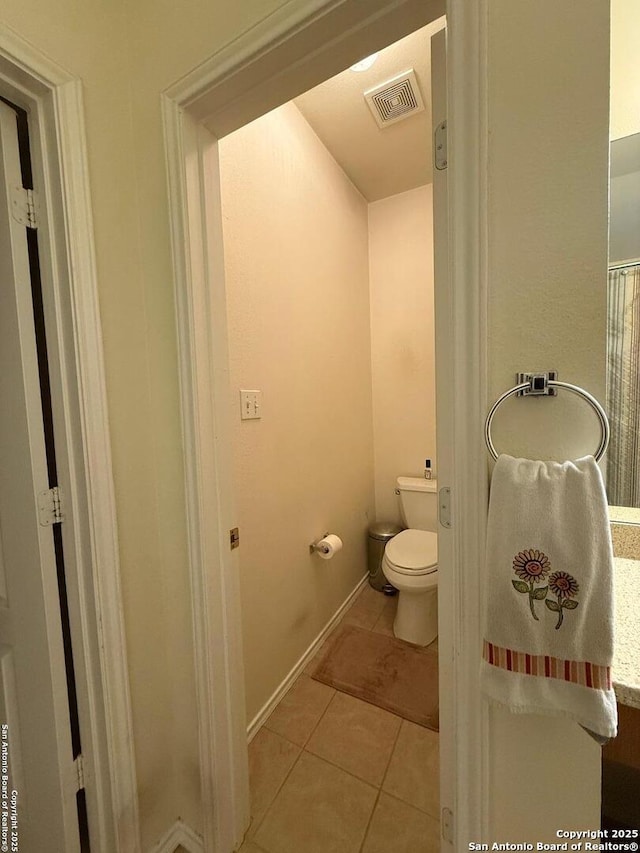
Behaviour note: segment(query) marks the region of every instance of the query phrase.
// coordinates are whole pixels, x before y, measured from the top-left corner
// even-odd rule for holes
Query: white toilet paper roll
[[[342,541],[336,534],[329,534],[318,542],[316,547],[319,555],[322,559],[327,560],[331,559],[335,554],[342,549],[343,545]]]

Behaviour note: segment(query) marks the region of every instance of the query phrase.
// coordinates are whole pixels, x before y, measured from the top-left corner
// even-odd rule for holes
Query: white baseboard
[[[202,837],[197,833],[187,824],[179,818],[168,831],[152,849],[149,853],[175,853],[175,851],[180,845],[188,853],[204,853],[204,846]]]
[[[368,581],[368,572],[363,577],[305,652],[247,727],[247,734],[249,743],[274,709],[291,687],[296,679],[319,648],[345,612],[350,606],[362,587]]]

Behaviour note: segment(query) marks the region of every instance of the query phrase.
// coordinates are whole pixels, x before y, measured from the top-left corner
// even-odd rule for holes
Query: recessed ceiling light
[[[378,56],[378,52],[371,55],[356,63],[350,67],[350,70],[357,72],[362,72],[367,70],[372,67]]]

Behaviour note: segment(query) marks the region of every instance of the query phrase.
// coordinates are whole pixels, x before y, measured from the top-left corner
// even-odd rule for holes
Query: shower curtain
[[[607,409],[611,430],[611,439],[607,456],[607,473],[606,480],[609,505],[640,507],[640,264],[610,271],[608,286],[607,373]]]

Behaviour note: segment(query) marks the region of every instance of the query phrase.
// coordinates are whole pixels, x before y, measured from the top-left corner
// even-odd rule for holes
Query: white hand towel
[[[602,743],[617,735],[617,708],[611,680],[613,648],[613,556],[605,490],[600,470],[592,456],[572,462],[541,462],[500,455],[492,476],[487,538],[486,617],[481,677],[484,694],[513,712],[563,716],[574,719]]]

